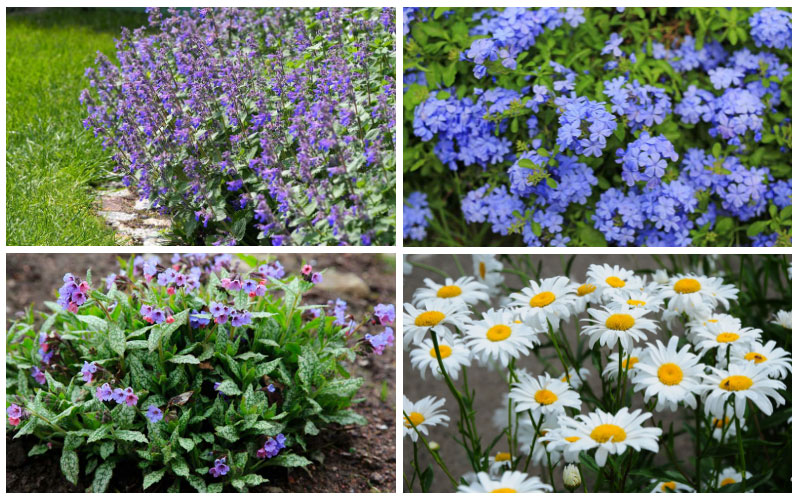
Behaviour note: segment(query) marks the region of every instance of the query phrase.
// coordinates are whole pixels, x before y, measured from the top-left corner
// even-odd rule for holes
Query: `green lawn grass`
[[[98,50],[110,56],[115,55],[114,38],[119,36],[122,26],[137,27],[147,23],[144,13],[106,9],[52,9],[31,13],[11,13],[6,17],[7,43],[6,90],[7,196],[7,245],[114,245],[114,232],[92,212],[96,185],[112,167],[109,153],[104,151],[91,132],[84,130],[82,124],[87,112],[78,100],[80,91],[89,85],[84,76],[85,68],[91,65]]]

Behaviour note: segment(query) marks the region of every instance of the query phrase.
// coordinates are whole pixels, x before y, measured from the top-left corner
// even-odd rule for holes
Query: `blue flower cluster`
[[[619,148],[616,153],[619,158],[615,161],[622,165],[621,177],[630,187],[641,181],[646,181],[649,189],[657,186],[663,176],[668,165],[665,159],[678,160],[678,155],[670,141],[664,135],[651,136],[645,130],[636,140],[628,144],[626,149]]]
[[[768,7],[756,12],[749,20],[751,29],[750,33],[757,46],[765,45],[766,47],[779,49],[788,48],[792,48],[792,13],[772,7]]]
[[[626,118],[631,130],[635,131],[645,126],[649,127],[662,123],[671,112],[672,107],[670,98],[664,89],[651,85],[643,85],[635,79],[631,83],[623,75],[605,82],[604,94],[611,100],[611,110],[618,115]]]
[[[517,196],[510,194],[505,186],[496,187],[487,194],[490,185],[486,185],[470,192],[464,198],[461,206],[466,222],[490,222],[493,232],[508,236],[512,225],[520,221],[520,215],[525,211],[525,205]]]
[[[585,96],[577,97],[573,91],[571,96],[558,96],[554,102],[558,107],[560,127],[558,131],[557,143],[563,151],[570,148],[577,154],[600,157],[606,145],[607,138],[613,133],[617,125],[615,116],[606,110],[604,102],[591,101]]]
[[[410,238],[414,240],[423,240],[426,236],[426,228],[432,215],[428,205],[426,193],[412,192],[405,200],[403,208],[403,238]]]
[[[503,94],[503,88],[495,91],[475,92],[478,98],[475,102],[469,97],[461,99],[450,96],[445,99],[438,99],[438,92],[432,92],[428,99],[414,109],[414,134],[424,141],[429,141],[437,134],[439,139],[435,146],[434,150],[439,159],[453,171],[458,169],[458,161],[466,165],[479,164],[484,168],[489,164],[501,163],[510,149],[511,142],[506,138],[496,136],[494,123],[483,118],[486,113],[500,112],[509,104],[508,95]],[[505,131],[507,125],[503,121],[500,125],[500,132]],[[519,99],[518,94],[514,91],[512,98]]]

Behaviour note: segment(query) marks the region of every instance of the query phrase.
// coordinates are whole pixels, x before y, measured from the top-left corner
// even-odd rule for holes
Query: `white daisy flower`
[[[653,396],[657,397],[656,411],[662,411],[668,407],[673,413],[681,401],[691,408],[696,408],[696,400],[694,394],[701,392],[702,375],[704,365],[700,364],[697,356],[690,352],[690,345],[686,344],[678,351],[677,349],[679,338],[672,335],[666,347],[659,339],[655,345],[650,344],[647,349],[646,359],[637,364],[638,374],[632,381],[636,391],[644,390],[644,402],[648,402]]]
[[[668,283],[670,279],[668,272],[664,269],[659,269],[654,272],[653,277],[653,283],[657,285],[664,285]]]
[[[475,280],[474,277],[469,276],[467,277],[461,277],[454,281],[450,278],[446,278],[444,285],[439,284],[428,278],[424,279],[425,287],[416,290],[413,297],[413,301],[417,306],[422,302],[432,299],[442,299],[456,301],[461,301],[467,305],[474,305],[480,302],[489,300],[488,290],[487,286]]]
[[[464,337],[469,347],[482,364],[486,364],[492,361],[498,361],[503,367],[507,367],[511,358],[518,358],[523,354],[527,354],[535,345],[539,344],[536,332],[524,323],[519,322],[512,311],[491,309],[483,313],[483,319],[475,322],[465,328]]]
[[[642,308],[636,308],[626,307],[613,310],[606,307],[602,309],[589,309],[588,313],[593,319],[584,319],[592,324],[583,328],[580,333],[589,336],[589,347],[593,347],[598,341],[601,346],[606,346],[611,349],[615,347],[617,342],[621,342],[621,346],[626,350],[632,348],[636,341],[646,339],[646,332],[656,332],[657,324],[652,320],[643,317],[649,312]]]
[[[561,374],[558,378],[558,380],[564,383],[568,383],[570,387],[576,391],[580,389],[584,381],[588,376],[590,372],[587,368],[580,368],[579,372],[572,367],[569,367],[568,371]]]
[[[710,323],[705,327],[695,329],[693,338],[700,356],[715,348],[722,350],[726,353],[726,349],[735,345],[739,345],[744,348],[755,342],[759,341],[762,331],[749,327],[740,327],[735,321],[723,318],[718,321]]]
[[[547,456],[548,454],[553,464],[561,459],[561,451],[548,443],[550,442],[544,439],[550,432],[558,428],[558,424],[557,419],[553,417],[545,418],[538,430],[538,437],[535,439],[535,431],[533,425],[528,415],[521,420],[517,437],[520,443],[520,451],[525,454],[530,454],[530,444],[535,440],[531,462],[536,465],[547,465]]]
[[[711,367],[706,367],[711,370],[711,374],[702,374],[703,383],[702,387],[706,394],[704,405],[706,414],[712,414],[719,418],[728,415],[743,416],[747,399],[751,399],[756,406],[766,415],[771,415],[773,408],[770,398],[779,406],[785,403],[784,398],[776,390],[785,388],[785,384],[777,380],[769,379],[767,370],[758,368],[757,364],[747,363],[732,363],[727,371]],[[731,395],[734,399],[734,413],[724,413],[727,400]]]
[[[599,265],[593,264],[589,266],[587,273],[587,282],[595,285],[603,300],[607,302],[618,296],[627,297],[631,291],[639,290],[643,290],[643,280],[635,275],[633,271],[627,270],[617,265],[611,266],[607,264]]]
[[[717,481],[716,487],[721,489],[725,486],[732,484],[738,483],[743,481],[743,474],[739,471],[733,467],[727,467],[720,472]],[[752,475],[750,472],[746,471],[746,478],[747,480],[751,479]]]
[[[721,303],[726,310],[729,306],[729,301],[737,299],[738,289],[731,285],[723,283],[722,278],[702,276],[693,274],[682,274],[671,277],[668,283],[661,287],[660,296],[664,299],[668,299],[668,311],[676,314],[685,313],[690,317],[702,316],[710,313]]]
[[[496,454],[489,457],[489,473],[493,478],[506,470],[509,470],[512,462],[511,459],[511,454],[507,452],[497,452]]]
[[[570,407],[581,410],[581,401],[578,394],[570,389],[569,385],[551,377],[546,373],[536,378],[529,375],[519,375],[519,382],[511,385],[510,397],[516,404],[516,412],[532,411],[533,419],[537,420],[542,415],[549,417],[565,413],[565,408]]]
[[[729,417],[717,418],[713,416],[711,424],[713,428],[712,437],[717,441],[728,442],[729,441],[736,438],[737,430],[735,421]],[[745,418],[738,417],[742,432],[746,430]],[[722,435],[725,439],[722,441]]]
[[[786,378],[792,371],[792,366],[791,355],[785,350],[776,346],[776,341],[770,341],[763,345],[758,342],[751,343],[748,347],[740,346],[734,346],[731,351],[730,362],[746,362],[753,363],[762,369],[766,369],[769,377],[779,379]]]
[[[529,493],[552,492],[553,488],[549,485],[544,483],[537,477],[531,477],[522,472],[516,471],[506,471],[498,479],[492,479],[490,475],[484,472],[477,473],[477,481],[469,485],[465,485],[461,484],[458,488],[458,493]]]
[[[661,428],[649,427],[643,427],[644,421],[651,417],[652,413],[644,413],[639,409],[631,413],[624,407],[615,414],[606,413],[600,410],[584,415],[578,415],[574,418],[562,417],[559,421],[562,427],[576,432],[579,437],[573,444],[572,451],[586,451],[596,448],[596,452],[594,456],[598,466],[603,467],[609,454],[622,455],[629,446],[637,451],[646,450],[657,453],[659,449],[658,440],[662,433]]]
[[[775,321],[770,322],[779,325],[789,330],[792,330],[792,311],[779,310],[775,316]]]
[[[674,481],[662,481],[655,479],[650,480],[650,485],[655,485],[651,491],[651,493],[682,493],[680,492],[692,493],[696,491],[691,486]]]
[[[439,350],[444,367],[448,376],[454,380],[458,379],[461,368],[470,366],[471,362],[471,352],[460,338],[442,338],[439,341]],[[428,370],[432,371],[433,376],[437,379],[443,378],[436,354],[432,339],[427,338],[423,341],[414,349],[410,353],[410,359],[413,366],[420,370],[421,378],[425,379],[425,372]]]
[[[416,442],[418,435],[413,426],[424,436],[428,436],[428,427],[439,425],[447,425],[450,419],[443,408],[446,399],[437,399],[432,396],[428,396],[414,403],[410,401],[407,397],[403,396],[403,412],[408,415],[404,417],[404,427],[403,431],[405,436],[410,436],[411,440]]]
[[[584,283],[577,286],[576,291],[576,296],[577,296],[572,305],[573,313],[576,315],[585,311],[588,306],[592,304],[597,304],[601,302],[601,292],[597,292],[597,286],[591,283]]]
[[[635,347],[629,350],[625,350],[621,368],[627,370],[626,376],[632,380],[640,370],[636,367],[644,358],[645,350],[641,348]],[[610,380],[615,380],[618,376],[620,368],[619,361],[619,353],[615,352],[609,355],[609,361],[602,373],[603,377]]]
[[[568,321],[576,295],[575,291],[576,285],[571,283],[567,277],[560,276],[545,279],[540,282],[530,281],[529,286],[522,289],[520,293],[511,293],[512,306],[517,307],[522,320],[530,326],[541,331],[547,330],[547,323],[551,324],[553,328],[557,328],[561,320]]]
[[[467,324],[471,323],[470,313],[462,302],[454,302],[438,299],[423,302],[418,309],[409,303],[404,303],[405,312],[403,316],[403,342],[406,347],[413,343],[419,344],[428,331],[433,331],[440,337],[451,339],[452,331],[445,325],[451,325],[463,330]]]
[[[607,305],[609,309],[619,309],[624,307],[641,308],[651,312],[656,312],[660,310],[664,301],[659,295],[643,290],[634,290],[625,295],[619,294],[611,298]]]
[[[736,317],[723,313],[712,313],[702,317],[694,317],[686,323],[686,337],[692,344],[696,345],[698,341],[697,338],[697,333],[701,330],[707,328],[710,324],[717,323],[722,323],[724,328],[731,328],[740,329],[742,325],[740,320]]]
[[[566,463],[575,463],[579,461],[579,455],[582,448],[575,445],[583,436],[581,432],[572,426],[567,426],[567,424],[563,421],[570,418],[564,415],[557,420],[557,427],[550,429],[540,437],[540,441],[536,441],[536,449],[541,445],[545,446],[547,451],[551,456],[553,463],[557,460],[555,456],[559,457],[562,455]]]
[[[475,277],[487,287],[487,291],[491,297],[500,293],[502,284],[504,283],[504,274],[501,272],[503,268],[503,264],[497,260],[495,255],[483,254],[476,254],[472,256]]]

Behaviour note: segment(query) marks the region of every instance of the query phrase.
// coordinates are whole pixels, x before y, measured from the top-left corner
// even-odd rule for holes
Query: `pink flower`
[[[312,271],[312,266],[308,264],[307,264],[302,267],[301,272],[304,275],[309,275]]]

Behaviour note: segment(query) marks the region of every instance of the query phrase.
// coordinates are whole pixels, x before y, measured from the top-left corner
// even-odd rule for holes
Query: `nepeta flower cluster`
[[[204,8],[185,11],[149,9],[149,26],[123,32],[117,43],[118,66],[101,53],[86,74],[92,88],[80,94],[89,114],[84,123],[111,151],[121,180],[173,219],[172,238],[185,243],[298,245],[303,244],[346,245],[393,244],[394,120],[394,26],[392,9],[254,9]]]
[[[590,9],[560,8],[455,9],[445,12],[423,8],[406,11],[405,74],[405,120],[414,133],[405,142],[405,239],[434,244],[494,245],[498,243],[538,245],[789,245],[791,238],[790,214],[791,162],[790,42],[792,13],[774,8]],[[694,158],[699,154],[713,157],[700,171]]]

